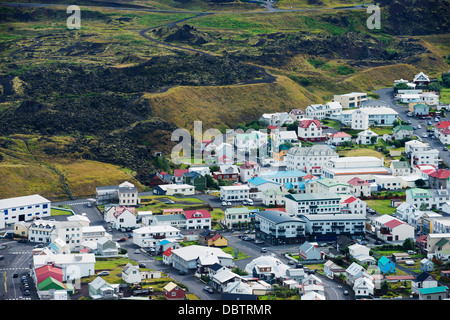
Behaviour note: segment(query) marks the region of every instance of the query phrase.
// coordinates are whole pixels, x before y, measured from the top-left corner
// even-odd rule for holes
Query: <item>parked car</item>
[[[261,253],[266,253],[267,251],[267,249],[265,248],[261,248]]]
[[[119,242],[123,242],[127,240],[125,237],[121,237],[123,238],[120,238],[116,241]]]
[[[255,244],[262,244],[265,242],[261,240],[257,240],[256,239]]]
[[[226,206],[227,204],[227,202],[226,201],[222,201],[222,206]]]
[[[429,136],[425,133],[423,133],[422,136],[423,138],[427,138]]]
[[[184,275],[187,273],[185,271],[181,270],[180,269],[178,273],[180,274],[178,275]]]
[[[227,202],[227,205],[230,206],[232,205],[231,202]]]
[[[423,128],[422,127],[420,124],[416,127],[419,129]]]
[[[293,260],[289,260],[288,263],[288,265],[295,265],[295,262]]]
[[[0,260],[2,260],[6,257],[4,255],[0,255]]]
[[[214,293],[213,289],[211,287],[207,286],[206,286],[202,289],[205,291],[211,294]]]
[[[140,254],[140,249],[137,249],[133,252],[136,254]]]
[[[108,271],[102,271],[98,273],[98,276],[106,276],[110,274],[110,272]]]
[[[344,295],[348,295],[348,291],[346,289],[343,293]]]
[[[143,263],[139,263],[138,267],[139,265],[139,268],[146,268],[146,265]]]
[[[27,296],[31,295],[30,294],[30,290],[28,289],[27,289],[24,291],[24,295]]]
[[[443,151],[448,151],[448,149],[449,148],[445,147],[444,146]]]

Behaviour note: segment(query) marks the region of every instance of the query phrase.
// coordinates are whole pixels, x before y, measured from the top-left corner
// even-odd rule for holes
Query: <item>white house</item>
[[[368,298],[373,296],[374,292],[375,286],[372,279],[368,277],[364,276],[358,278],[354,281],[353,290],[357,299],[362,298]]]
[[[390,191],[397,190],[401,190],[402,188],[402,182],[401,178],[396,176],[390,175],[373,175],[373,178],[375,182],[381,189],[385,189]]]
[[[367,93],[353,92],[350,93],[341,95],[334,95],[333,101],[338,102],[341,104],[342,108],[359,108],[361,105],[361,103],[367,101]]]
[[[220,200],[223,201],[243,201],[249,199],[249,194],[250,188],[248,185],[236,184],[237,185],[227,186],[221,186],[220,189]]]
[[[357,144],[361,144],[365,145],[370,144],[377,144],[379,135],[370,130],[365,130],[357,134],[356,142]]]
[[[353,262],[346,270],[346,283],[352,286],[353,286],[356,280],[357,279],[363,276],[365,276],[370,277],[367,271],[362,266],[355,262]]]
[[[379,238],[387,242],[396,242],[401,243],[409,238],[415,239],[414,227],[396,218],[386,215],[380,217],[375,219],[375,223],[376,233]]]
[[[234,267],[233,256],[224,252],[221,248],[209,247],[197,245],[190,245],[192,246],[183,247],[176,249],[172,250],[172,253],[166,263],[171,264],[175,269],[180,270],[187,272],[190,270],[196,270],[200,266],[205,266],[206,260],[209,266],[217,263],[225,267]]]
[[[39,195],[36,194],[34,195],[19,197],[9,198],[0,200],[0,227],[4,228],[5,224],[13,224],[17,222],[24,221],[31,221],[37,218],[45,218],[51,216],[51,201]]]
[[[174,195],[178,194],[185,195],[194,195],[195,193],[195,186],[186,184],[168,184],[164,185],[159,185],[153,188],[153,194],[158,195]]]
[[[122,207],[115,211],[113,215],[113,220],[111,221],[114,228],[118,230],[122,228],[132,228],[136,227],[136,218],[135,214],[126,208]]]
[[[260,166],[256,162],[250,161],[245,161],[239,168],[239,175],[240,181],[244,183],[256,175],[260,172]]]
[[[320,120],[324,119],[327,115],[326,114],[326,110],[324,105],[320,104],[313,104],[311,105],[306,107],[305,111],[306,113],[306,117],[308,118]]]
[[[348,134],[344,132],[339,132],[329,135],[329,139],[327,141],[328,144],[335,145],[335,146],[343,144],[343,143],[351,141],[352,137]]]
[[[122,280],[129,284],[136,284],[141,283],[142,279],[139,266],[132,265],[131,263],[127,263],[127,264],[122,270]]]
[[[439,95],[436,94],[431,92],[427,92],[420,94],[419,97],[425,104],[430,106],[434,106],[439,104]]]
[[[147,226],[133,230],[133,243],[139,246],[144,248],[153,247],[162,239],[169,239],[179,241],[183,239],[179,229],[169,226]]]
[[[369,254],[370,250],[368,247],[358,244],[354,244],[348,247],[349,251],[349,253],[358,263],[370,265],[374,265],[376,264],[376,260]]]
[[[299,121],[305,117],[305,113],[304,110],[300,109],[291,109],[289,113],[289,116],[295,121]]]
[[[321,141],[326,139],[325,135],[324,135],[322,126],[319,120],[308,119],[304,119],[299,122],[298,129],[298,136],[300,140],[307,141]]]
[[[45,265],[52,265],[61,268],[63,273],[63,281],[72,282],[80,279],[83,277],[87,277],[91,276],[95,274],[95,265],[96,259],[94,254],[90,253],[84,253],[82,254],[65,254],[43,255],[33,255],[33,268],[36,269]]]
[[[316,144],[310,147],[303,147],[299,148],[295,147],[288,150],[286,157],[287,170],[291,171],[294,170],[301,170],[307,173],[314,174],[321,174],[324,168],[326,168],[328,164],[331,159],[338,159],[339,155],[329,146]]]

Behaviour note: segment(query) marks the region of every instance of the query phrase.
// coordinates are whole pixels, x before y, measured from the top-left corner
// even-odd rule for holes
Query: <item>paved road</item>
[[[426,129],[428,121],[430,121],[434,124],[436,123],[434,119],[430,120],[422,120],[418,118],[414,117],[408,117],[407,112],[408,108],[404,106],[397,104],[394,98],[394,93],[392,88],[385,88],[374,91],[376,93],[380,96],[379,100],[383,101],[389,104],[391,108],[392,108],[399,113],[399,118],[404,121],[411,121],[411,125],[417,127],[419,124],[423,128],[415,130],[415,134],[419,137],[420,140],[429,144],[433,148],[439,150],[439,156],[446,164],[450,164],[450,153],[447,151],[443,151],[444,145],[436,138],[432,138],[428,137],[426,138],[422,137],[422,133],[426,133]],[[449,120],[447,116],[447,118],[443,118],[440,120]]]

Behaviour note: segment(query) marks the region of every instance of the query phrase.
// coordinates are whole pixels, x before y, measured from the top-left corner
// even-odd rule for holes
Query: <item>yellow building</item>
[[[22,221],[22,222],[15,223],[14,228],[14,235],[16,235],[20,237],[27,238],[28,238],[28,224]]]

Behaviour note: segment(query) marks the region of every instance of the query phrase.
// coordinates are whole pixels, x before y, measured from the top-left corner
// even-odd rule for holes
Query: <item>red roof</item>
[[[172,253],[172,249],[170,246],[168,249],[163,252],[163,255],[167,257],[169,257]]]
[[[357,200],[354,196],[352,196],[348,198],[344,201],[342,202],[347,203],[351,203]]]
[[[450,121],[443,121],[439,122],[436,124],[434,126],[439,129],[446,128],[450,127]]]
[[[214,241],[220,238],[221,236],[222,238],[222,235],[218,233],[216,234],[210,239]]]
[[[309,127],[312,123],[315,123],[318,128],[321,128],[321,124],[319,120],[301,120],[299,123],[299,127],[305,128]]]
[[[174,176],[179,177],[181,177],[185,174],[183,173],[188,173],[189,171],[189,169],[175,169],[174,172]]]
[[[278,126],[271,125],[267,127],[268,129],[273,130],[278,128]]]
[[[274,210],[277,211],[286,212],[285,208],[270,208],[272,209],[268,209],[264,211],[270,211]]]
[[[344,132],[339,132],[335,133],[329,136],[335,138],[346,137],[350,137],[352,136]]]
[[[356,186],[354,185],[369,185],[369,183],[364,180],[361,179],[357,177],[355,177],[353,178],[346,183]]]
[[[436,172],[428,173],[429,176],[439,179],[448,179],[450,176],[450,170],[440,169],[439,168]]]
[[[184,211],[184,216],[185,214],[186,219],[190,219],[207,218],[211,218],[211,215],[209,211],[202,209],[198,210],[192,210]]]
[[[419,243],[422,242],[427,242],[427,235],[420,235],[422,236],[418,237],[415,241]]]
[[[384,225],[392,229],[393,228],[394,228],[402,224],[404,224],[402,223],[404,222],[394,219],[390,221],[385,223]]]
[[[397,281],[402,280],[413,280],[416,278],[412,275],[399,275],[397,276],[386,276],[385,278],[388,280],[394,281],[397,280]]]
[[[51,265],[45,265],[43,266],[35,269],[35,273],[37,278],[37,283],[39,283],[44,280],[51,276],[52,277],[57,280],[61,282],[63,281],[63,274],[62,269]]]

